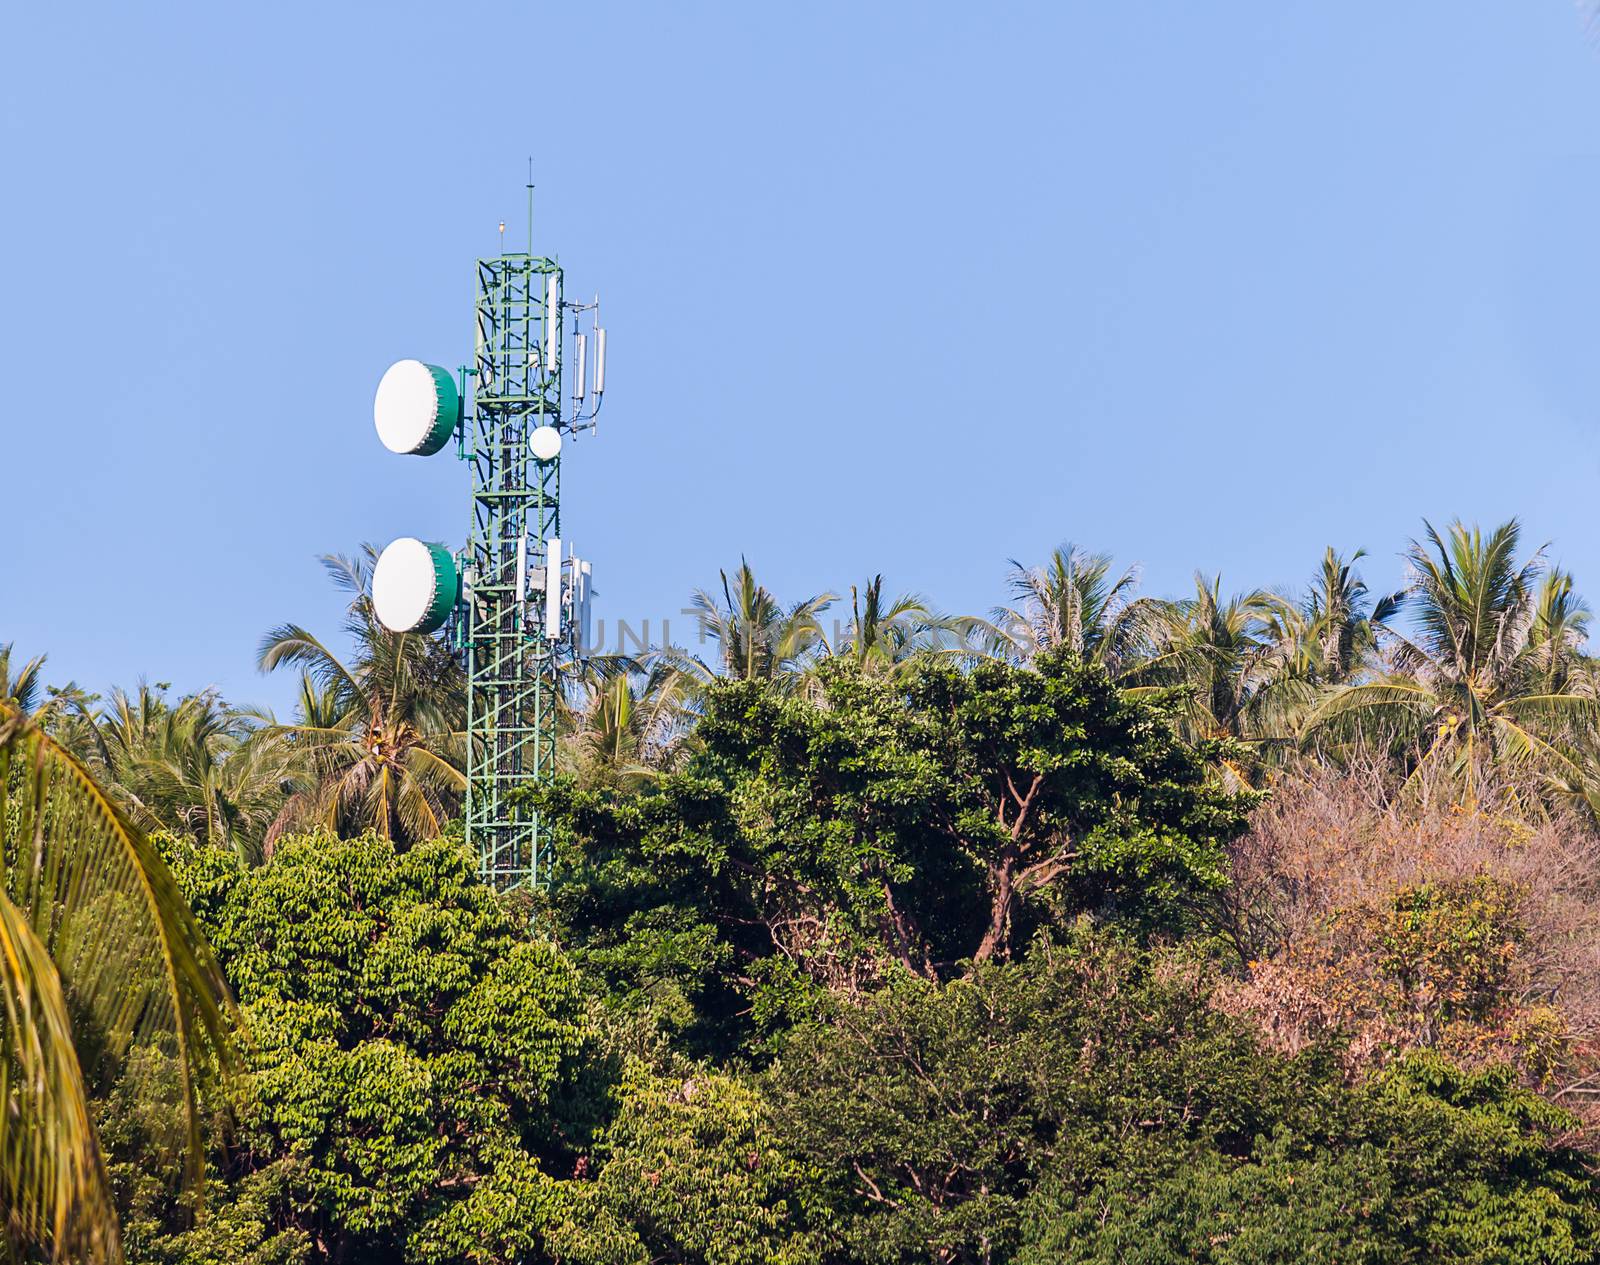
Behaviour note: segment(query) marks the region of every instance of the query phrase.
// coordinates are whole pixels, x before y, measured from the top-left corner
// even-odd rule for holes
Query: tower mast
[[[380,435],[392,450],[424,456],[440,449],[453,429],[459,455],[470,469],[470,514],[466,547],[452,560],[442,545],[400,540],[385,550],[374,573],[374,600],[381,620],[398,631],[434,632],[449,620],[467,675],[466,827],[468,840],[479,852],[481,876],[501,891],[549,883],[549,839],[537,813],[514,792],[554,775],[559,705],[574,666],[587,654],[591,569],[563,541],[560,501],[561,452],[566,440],[594,425],[604,387],[604,338],[597,326],[592,339],[576,331],[581,313],[596,321],[599,304],[567,303],[558,261],[532,253],[532,181],[530,163],[528,251],[504,253],[485,258],[476,262],[474,354],[454,383],[446,370],[405,360],[386,373],[375,408]],[[422,599],[399,605],[380,603],[380,593],[434,594],[421,618]],[[563,368],[569,360],[574,382],[571,400],[562,399]],[[564,320],[572,317],[572,355],[566,354]],[[594,385],[588,386],[590,345],[594,348]]]
[[[477,261],[476,336],[468,460],[471,468],[471,514],[465,561],[472,587],[464,623],[468,689],[467,836],[479,850],[483,877],[501,889],[542,883],[548,871],[547,846],[536,814],[514,803],[511,792],[533,780],[548,778],[554,770],[557,698],[561,688],[560,629],[547,627],[545,604],[528,599],[561,582],[560,491],[562,271],[556,261],[522,252]],[[541,458],[533,452],[532,434],[543,427],[555,430],[554,451]]]

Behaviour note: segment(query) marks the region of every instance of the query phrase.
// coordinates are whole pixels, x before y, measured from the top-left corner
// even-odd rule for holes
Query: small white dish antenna
[[[561,435],[555,427],[546,425],[535,428],[529,436],[529,446],[533,456],[539,461],[550,461],[558,456],[561,448]]]

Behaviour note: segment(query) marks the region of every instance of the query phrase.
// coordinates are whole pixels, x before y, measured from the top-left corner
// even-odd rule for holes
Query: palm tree
[[[1406,595],[1403,591],[1386,595],[1369,605],[1367,586],[1352,567],[1366,552],[1358,548],[1348,561],[1329,546],[1303,606],[1307,638],[1315,655],[1309,669],[1319,684],[1340,685],[1349,681],[1378,648],[1379,638],[1399,611]]]
[[[290,664],[304,671],[301,714],[295,723],[268,727],[286,739],[305,770],[308,787],[291,798],[267,835],[267,848],[287,829],[312,822],[343,833],[371,828],[384,837],[413,842],[438,835],[456,808],[465,789],[465,688],[459,664],[439,637],[389,631],[376,618],[369,593],[376,550],[366,545],[361,559],[330,555],[321,560],[336,584],[352,595],[344,628],[355,648],[348,664],[304,627],[290,623],[268,632],[260,647],[260,667],[268,672]]]
[[[295,787],[294,752],[266,718],[254,712],[227,708],[212,690],[189,696],[169,705],[162,693],[142,683],[134,697],[117,689],[91,729],[97,764],[133,821],[146,830],[167,830],[232,850],[249,865],[263,860],[263,843],[270,826]]]
[[[1138,570],[1131,566],[1113,578],[1110,555],[1092,554],[1068,542],[1055,549],[1044,565],[1030,568],[1012,559],[1008,581],[1015,603],[992,611],[988,641],[997,651],[1025,661],[1047,651],[1063,649],[1107,668],[1115,676],[1120,676],[1146,656],[1157,620],[1158,603],[1136,598]]]
[[[938,615],[919,594],[904,594],[885,601],[882,575],[878,574],[861,589],[851,585],[851,619],[832,653],[850,658],[861,670],[873,673],[890,671],[920,653],[942,649],[963,630],[966,621]]]
[[[88,1079],[120,1071],[143,1096],[176,1092],[180,1137],[192,1182],[201,1178],[203,1084],[214,1070],[231,1077],[238,1065],[230,1033],[236,1017],[223,977],[191,913],[159,856],[76,759],[13,704],[0,701],[0,989],[4,1006],[0,1068],[0,1195],[12,1242],[59,1260],[120,1263],[121,1249],[112,1193],[89,1108]],[[164,1058],[128,1058],[136,1049],[157,1052]]]
[[[1248,696],[1236,714],[1235,735],[1259,742],[1261,755],[1270,757],[1285,753],[1303,730],[1306,718],[1329,689],[1349,682],[1369,666],[1405,594],[1388,595],[1369,604],[1367,586],[1353,568],[1365,552],[1359,549],[1348,561],[1330,546],[1301,601],[1295,602],[1270,592],[1259,592],[1239,600],[1253,610],[1257,623],[1254,639],[1260,644],[1249,657],[1249,679],[1241,683]]]
[[[316,728],[332,728],[338,724],[344,710],[338,685],[334,682],[323,684],[310,673],[302,672],[295,707],[298,724]]]
[[[1580,651],[1588,637],[1591,613],[1586,603],[1575,593],[1572,575],[1555,567],[1543,579],[1535,605],[1528,638],[1528,666],[1542,693],[1562,693],[1578,685],[1578,678],[1589,670],[1589,662]],[[1591,682],[1584,681],[1587,691],[1592,692]]]
[[[1532,766],[1576,789],[1592,786],[1573,751],[1573,742],[1592,735],[1597,710],[1592,694],[1580,690],[1572,669],[1588,615],[1572,594],[1570,578],[1557,571],[1536,585],[1544,563],[1541,549],[1519,564],[1520,525],[1513,518],[1485,538],[1478,528],[1454,522],[1443,537],[1425,521],[1426,543],[1413,541],[1407,553],[1411,574],[1409,593],[1417,633],[1410,639],[1391,629],[1384,634],[1389,668],[1375,679],[1347,686],[1323,701],[1309,721],[1312,733],[1373,729],[1415,746],[1418,770],[1441,767],[1475,799],[1479,774],[1486,764]]]
[[[1303,622],[1292,602],[1262,589],[1222,599],[1220,578],[1196,572],[1194,597],[1153,605],[1147,624],[1152,652],[1129,669],[1124,679],[1139,689],[1182,687],[1188,695],[1185,729],[1189,738],[1277,739],[1280,720],[1290,705],[1281,695],[1300,692],[1284,667],[1286,646],[1296,645],[1303,639]]]
[[[568,731],[563,735],[558,755],[563,766],[589,786],[606,785],[629,790],[647,785],[675,764],[687,745],[687,716],[681,691],[685,679],[667,663],[660,663],[646,674],[633,669],[633,665],[607,662],[592,664],[578,688],[578,699],[569,711]]]
[[[732,578],[721,571],[721,598],[703,589],[693,595],[689,608],[696,614],[702,642],[708,639],[718,647],[714,666],[697,656],[673,655],[673,662],[691,679],[703,683],[718,673],[735,679],[771,681],[783,686],[797,683],[812,654],[826,644],[819,616],[832,602],[835,595],[826,592],[783,607],[769,591],[757,582],[747,561],[743,560]]]
[[[45,656],[40,655],[20,665],[13,676],[12,669],[14,643],[0,644],[0,703],[8,703],[25,714],[31,715],[41,704],[42,679],[41,674]]]

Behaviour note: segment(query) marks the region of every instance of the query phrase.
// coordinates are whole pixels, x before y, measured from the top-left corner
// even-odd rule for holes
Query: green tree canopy
[[[836,1235],[820,1259],[828,1262],[1053,1265],[1057,1262],[1261,1265],[1308,1261],[1590,1263],[1600,1258],[1600,1188],[1584,1154],[1565,1142],[1573,1120],[1495,1070],[1468,1075],[1435,1058],[1408,1059],[1365,1086],[1347,1086],[1332,1049],[1313,1048],[1290,1060],[1261,1050],[1252,1031],[1208,1004],[1209,974],[1196,959],[1142,952],[1079,931],[1012,964],[991,964],[947,985],[911,980],[870,995],[834,998],[824,1014],[792,1033],[767,1076],[783,1148],[832,1179]]]
[[[769,1106],[751,1083],[660,1051],[627,1053],[601,1030],[574,965],[476,877],[474,861],[456,839],[403,848],[370,834],[348,841],[320,834],[288,838],[262,868],[187,840],[167,840],[184,890],[213,934],[252,1033],[253,1093],[241,1104],[235,1142],[213,1151],[212,1209],[201,1221],[168,1186],[169,1157],[142,1127],[147,1118],[118,1090],[103,1105],[131,1259],[175,1265],[520,1265],[533,1260],[580,1265],[649,1265],[662,1260],[738,1265],[811,1261],[812,1224],[820,1219],[815,1175],[780,1152]]]
[[[265,1260],[448,1262],[470,1241],[482,1261],[511,1262],[535,1252],[560,1203],[555,1177],[568,1175],[597,1118],[581,1072],[598,1058],[577,975],[549,944],[528,940],[494,892],[477,881],[473,862],[457,840],[430,841],[404,852],[370,834],[347,842],[323,834],[285,839],[269,866],[250,870],[226,853],[175,843],[180,873],[232,979],[252,1038],[254,1094],[240,1110],[238,1144],[218,1156],[218,1177],[232,1193],[225,1211],[197,1230],[184,1229],[181,1209],[141,1181],[160,1161],[130,1138],[119,1176],[135,1191],[130,1231],[147,1254],[199,1261],[224,1258],[221,1244],[250,1239]],[[510,1200],[521,1210],[513,1219],[496,1203]]]
[[[1176,925],[1197,898],[1221,882],[1224,845],[1242,826],[1251,797],[1223,794],[1208,782],[1203,759],[1173,737],[1168,706],[1157,699],[1129,699],[1097,668],[1060,653],[1040,658],[1037,669],[987,662],[969,672],[929,659],[889,683],[840,660],[819,667],[814,696],[796,697],[758,682],[721,682],[707,690],[694,758],[641,795],[561,789],[543,801],[565,838],[555,897],[564,927],[583,960],[626,990],[727,1039],[736,1015],[761,1016],[800,980],[844,988],[866,987],[891,964],[930,979],[960,971],[962,961],[1006,958],[1041,925],[1087,911],[1144,925]]]

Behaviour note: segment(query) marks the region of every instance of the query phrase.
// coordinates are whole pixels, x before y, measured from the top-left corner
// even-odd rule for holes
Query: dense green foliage
[[[894,966],[927,979],[947,977],[966,961],[1009,957],[1041,927],[1088,910],[1131,926],[1180,926],[1187,906],[1223,882],[1224,844],[1241,829],[1251,796],[1226,794],[1208,781],[1201,755],[1176,740],[1161,705],[1124,697],[1102,672],[1066,655],[1048,655],[1032,669],[988,662],[969,672],[926,660],[891,682],[844,662],[824,665],[808,698],[789,697],[758,682],[723,682],[705,691],[694,760],[637,796],[564,787],[545,797],[545,810],[568,832],[554,901],[577,958],[628,1001],[647,1001],[706,1049],[727,1050],[751,1020],[767,1021],[815,987],[864,988]]]
[[[716,1262],[1291,1261],[1296,1260],[1592,1262],[1600,1229],[1600,1191],[1585,1156],[1559,1140],[1571,1120],[1499,1071],[1468,1074],[1437,1058],[1416,1057],[1363,1084],[1349,1085],[1328,1046],[1289,1059],[1265,1051],[1248,1026],[1211,1006],[1212,967],[1192,954],[1141,949],[1080,919],[1009,963],[990,962],[945,983],[901,973],[873,991],[830,994],[810,1018],[784,1033],[765,1069],[696,1065],[641,1029],[609,1025],[576,969],[547,943],[517,931],[456,843],[440,840],[402,852],[370,835],[349,842],[316,835],[288,841],[268,868],[247,871],[229,854],[180,849],[176,866],[239,989],[255,1049],[256,1086],[240,1107],[235,1139],[217,1153],[209,1215],[192,1225],[123,1101],[103,1104],[131,1259],[195,1265],[229,1262]]]
[[[1076,656],[1044,655],[1034,667],[920,664],[893,683],[844,663],[821,673],[809,698],[748,681],[711,687],[688,765],[646,789],[565,787],[544,804],[565,826],[566,867],[537,932],[475,880],[470,855],[450,839],[403,847],[373,835],[292,837],[259,869],[222,850],[174,842],[177,870],[239,993],[258,1076],[217,1167],[213,1212],[195,1226],[121,1113],[107,1125],[135,1259],[170,1262],[676,1262],[1413,1261],[1594,1261],[1600,1197],[1588,1156],[1562,1137],[1576,1122],[1497,1068],[1467,1072],[1435,1055],[1416,1054],[1351,1081],[1334,1039],[1282,1056],[1212,1000],[1219,976],[1202,921],[1251,798],[1219,790],[1153,698],[1128,699]],[[1497,987],[1506,909],[1490,885],[1454,895],[1428,885],[1399,893],[1375,936],[1387,970],[1439,1007],[1482,1006]],[[986,952],[1006,855],[1020,868],[1064,861],[1047,881],[1023,888],[998,949]]]
[[[574,967],[547,941],[519,932],[508,908],[474,878],[472,860],[457,841],[439,840],[404,851],[370,834],[347,842],[318,834],[287,840],[268,868],[244,869],[232,855],[175,844],[173,861],[237,988],[250,1038],[255,1081],[238,1103],[231,1137],[216,1153],[208,1214],[196,1223],[134,1101],[114,1090],[103,1106],[103,1132],[124,1206],[129,1259],[169,1262],[508,1262],[543,1259],[643,1264],[674,1243],[684,1259],[765,1262],[805,1221],[806,1171],[775,1149],[767,1105],[752,1085],[663,1056],[651,1065],[605,1040]]]
[[[1563,1115],[1498,1072],[1469,1077],[1441,1062],[1418,1058],[1364,1087],[1347,1087],[1324,1048],[1290,1059],[1266,1057],[1248,1031],[1209,1007],[1205,973],[1197,962],[1135,952],[1080,932],[1013,965],[993,966],[943,987],[908,981],[797,1033],[768,1077],[785,1141],[835,1176],[841,1229],[835,1260],[870,1261],[1160,1262],[1593,1260],[1600,1213],[1586,1155],[1551,1143],[1566,1121]]]
[[[370,835],[347,842],[312,835],[285,842],[270,867],[249,870],[219,852],[188,852],[178,867],[237,991],[255,1056],[253,1093],[238,1110],[237,1135],[218,1176],[244,1198],[219,1200],[221,1210],[177,1259],[228,1259],[217,1237],[235,1241],[234,1213],[273,1229],[264,1259],[296,1259],[326,1243],[328,1258],[447,1260],[464,1244],[512,1236],[494,1259],[514,1259],[516,1245],[537,1242],[547,1163],[571,1168],[573,1149],[586,1144],[597,1106],[584,1100],[577,1070],[596,1057],[577,974],[551,948],[515,935],[511,916],[476,877],[460,844],[438,840],[399,855],[392,844]],[[144,1215],[129,1222],[129,1243],[160,1244],[161,1183],[151,1181],[139,1154],[125,1171]],[[500,1183],[513,1180],[528,1215],[515,1226],[499,1226]]]

